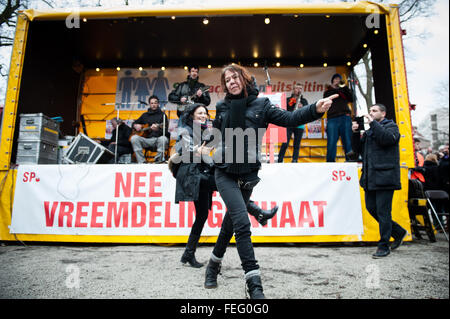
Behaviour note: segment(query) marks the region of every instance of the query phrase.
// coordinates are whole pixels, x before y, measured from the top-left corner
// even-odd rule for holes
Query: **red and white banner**
[[[175,181],[166,165],[20,165],[18,171],[10,232],[20,234],[110,235],[188,235],[195,217],[195,208],[193,203],[174,204],[175,188]],[[253,236],[346,235],[361,235],[363,230],[361,204],[356,163],[281,163],[279,164],[264,164],[260,173],[261,181],[255,188],[251,199],[265,209],[278,205],[279,209],[275,217],[263,228],[251,217]],[[210,236],[218,235],[226,208],[217,192],[213,198],[213,206],[201,235]]]

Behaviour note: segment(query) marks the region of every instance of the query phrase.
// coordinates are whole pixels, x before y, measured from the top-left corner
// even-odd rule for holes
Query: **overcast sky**
[[[434,10],[435,14],[431,17],[427,18],[416,18],[413,23],[409,23],[403,26],[409,34],[418,33],[422,31],[428,32],[429,36],[424,39],[412,38],[404,38],[407,73],[409,88],[409,94],[411,103],[417,104],[417,110],[412,112],[412,116],[413,124],[416,125],[423,121],[432,110],[437,107],[436,89],[440,83],[446,82],[448,86],[449,74],[449,4],[448,0],[437,0]],[[223,3],[223,1],[212,0],[206,1],[175,0],[165,2],[178,3],[184,3],[187,5],[191,3]],[[3,104],[4,100],[6,82],[6,78],[0,78],[0,104]],[[101,4],[105,6],[111,6],[124,4],[124,0],[100,0]],[[146,1],[140,0],[130,0],[129,4],[156,3],[160,2],[151,0]],[[226,4],[237,3],[247,3],[256,1],[244,1],[228,0]],[[82,3],[95,3],[98,1],[92,0],[83,0]],[[310,0],[308,1],[290,1],[293,2],[324,2],[322,1]],[[62,0],[61,3],[67,4],[71,0]],[[4,57],[5,48],[3,48],[1,53]],[[256,2],[260,4],[266,0],[260,0]],[[274,1],[266,1],[270,4]],[[448,101],[446,107],[448,108]]]
[[[449,4],[448,0],[438,0],[435,6],[435,15],[428,18],[419,18],[412,23],[404,26],[408,33],[413,28],[417,28],[428,32],[431,35],[425,39],[418,39],[414,38],[406,40],[406,63],[408,79],[409,93],[411,103],[417,104],[417,110],[412,112],[413,123],[420,123],[431,110],[437,107],[437,94],[436,90],[442,82],[446,81],[447,85],[449,80]],[[448,99],[446,107],[448,108]]]

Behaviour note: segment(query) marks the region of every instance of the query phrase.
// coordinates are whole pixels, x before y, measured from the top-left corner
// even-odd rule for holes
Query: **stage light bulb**
[[[323,63],[323,67],[327,67],[329,65],[327,63]]]
[[[209,23],[209,20],[206,18],[203,19],[203,24],[206,25]]]
[[[188,70],[188,67],[186,66],[184,66],[184,70]]]
[[[264,21],[266,25],[267,24],[270,24],[270,18],[266,17]]]
[[[329,15],[324,16],[327,18],[328,18],[332,17]]]
[[[120,71],[120,67],[117,67],[116,70],[119,71]]]
[[[258,63],[256,61],[253,65],[254,67],[258,67]]]
[[[83,18],[83,22],[87,22],[87,19],[85,18]]]
[[[378,34],[379,32],[379,30],[374,30],[374,34]]]
[[[300,68],[304,68],[304,64],[300,64]]]
[[[363,44],[363,47],[366,48],[367,48],[368,45],[367,44]]]
[[[280,67],[281,63],[280,65],[280,62],[277,62],[276,65],[278,67]]]
[[[163,70],[167,69],[163,66],[161,68],[161,70],[165,71]]]
[[[177,18],[175,16],[171,16],[171,19],[174,20]]]
[[[99,72],[100,70],[100,68],[96,68],[96,71]]]
[[[138,68],[140,72],[141,71],[144,69],[141,67]]]
[[[210,69],[213,67],[210,65],[207,66],[209,70]]]

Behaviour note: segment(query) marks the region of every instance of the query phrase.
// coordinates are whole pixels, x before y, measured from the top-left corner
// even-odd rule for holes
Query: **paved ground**
[[[245,299],[243,274],[235,246],[228,249],[219,278],[219,289],[205,290],[203,284],[205,268],[195,269],[181,265],[179,261],[184,246],[132,245],[88,245],[27,243],[26,247],[19,243],[2,242],[0,246],[0,299],[17,298],[157,298],[178,299],[182,298]],[[443,234],[438,234],[438,240],[435,244],[423,239],[406,243],[385,259],[371,259],[376,246],[367,244],[299,244],[255,245],[255,252],[261,268],[265,293],[268,298],[335,299],[414,298],[425,299],[434,298],[449,299],[449,246]],[[204,244],[197,250],[197,260],[206,262],[212,250],[212,246]]]

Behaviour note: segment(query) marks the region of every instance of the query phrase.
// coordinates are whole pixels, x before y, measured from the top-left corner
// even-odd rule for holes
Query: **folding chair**
[[[408,203],[408,207],[410,218],[412,231],[415,237],[422,240],[421,231],[425,231],[428,237],[431,242],[436,242],[436,239],[433,226],[432,221],[427,204],[427,200],[423,188],[423,184],[419,180],[415,179],[410,179],[409,182]]]
[[[448,224],[448,219],[449,213],[447,212],[437,212],[432,202],[434,200],[438,200],[444,202],[449,200],[449,196],[445,191],[441,190],[429,190],[424,192],[429,206],[432,212],[433,212],[440,227],[444,233],[447,240],[449,242],[449,238],[442,223],[441,224],[440,216],[445,216],[447,220],[447,226]]]

